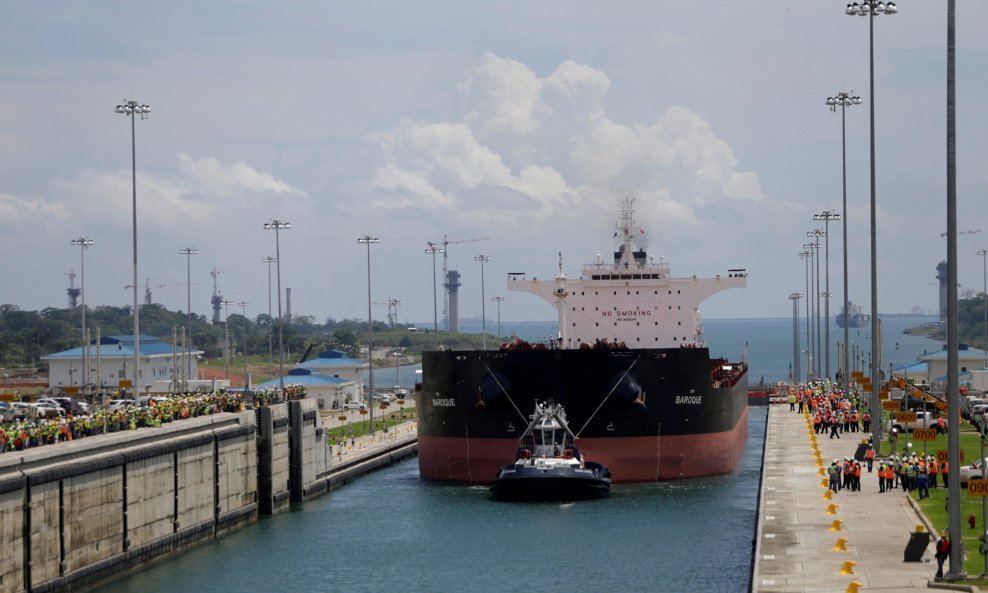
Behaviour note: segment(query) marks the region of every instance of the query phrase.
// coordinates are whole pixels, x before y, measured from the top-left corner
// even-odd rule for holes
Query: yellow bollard
[[[839,574],[844,575],[853,575],[854,573],[853,569],[856,564],[856,562],[848,560],[849,561],[845,561],[839,573]]]
[[[825,513],[826,514],[833,515],[837,513],[838,504],[831,503]]]
[[[823,476],[827,475],[826,474],[825,468],[821,467],[818,470],[818,475]]]
[[[823,496],[823,499],[827,500],[831,500],[832,499],[833,491],[829,489],[828,489]]]
[[[827,488],[829,484],[828,485],[828,481],[825,477],[822,481],[821,479],[820,487]]]
[[[836,532],[843,531],[842,525],[842,521],[838,519],[835,519],[827,530]]]
[[[845,593],[859,593],[859,589],[862,585],[862,582],[858,581],[852,581],[848,586]]]
[[[847,542],[847,538],[838,538],[833,548],[833,551],[848,551],[846,546]]]

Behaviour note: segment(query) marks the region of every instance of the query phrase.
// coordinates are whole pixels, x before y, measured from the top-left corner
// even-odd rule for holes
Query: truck
[[[902,434],[903,432],[926,428],[936,429],[941,433],[946,432],[946,418],[941,425],[939,422],[940,418],[933,412],[929,411],[915,411],[916,422],[904,422],[896,420],[894,415],[886,422],[886,429],[890,431],[895,429],[897,433]]]

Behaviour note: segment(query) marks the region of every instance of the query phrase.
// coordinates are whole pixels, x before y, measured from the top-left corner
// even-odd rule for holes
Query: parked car
[[[89,406],[87,402],[69,397],[53,397],[51,399],[57,402],[66,412],[70,412],[74,414],[89,414]]]
[[[979,396],[969,395],[961,399],[961,405],[962,413],[965,419],[971,419],[971,414],[975,405],[982,404],[988,404],[988,400],[984,400]]]
[[[988,411],[988,404],[977,404],[972,407],[970,418],[970,422],[977,427],[980,427],[983,422],[986,411]]]
[[[891,431],[894,427],[899,434],[919,428],[935,428],[939,419],[932,412],[916,411],[916,422],[900,422],[890,418],[886,425],[886,429]]]
[[[43,400],[40,400],[33,405],[33,413],[35,418],[51,418],[65,415],[65,410],[56,402],[51,401],[48,397]]]
[[[12,414],[14,410],[11,405],[4,401],[0,401],[0,422],[7,422],[13,419]]]
[[[34,417],[34,405],[26,402],[11,402],[12,414],[12,419],[22,420]]]
[[[343,405],[343,410],[358,410],[366,407],[362,402],[346,401]]]
[[[131,399],[115,399],[111,401],[104,406],[104,409],[108,411],[114,411],[128,407],[136,405],[135,400]]]
[[[962,466],[960,473],[960,481],[961,485],[966,485],[969,480],[973,478],[978,479],[982,478],[982,463],[985,461],[977,461],[977,460],[969,464]]]

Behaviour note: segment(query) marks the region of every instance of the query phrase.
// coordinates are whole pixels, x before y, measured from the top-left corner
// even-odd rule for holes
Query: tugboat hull
[[[610,473],[605,466],[595,463],[587,462],[584,468],[546,468],[518,466],[511,464],[502,467],[490,488],[492,495],[496,500],[511,501],[567,501],[590,500],[606,497],[610,491],[611,484]]]

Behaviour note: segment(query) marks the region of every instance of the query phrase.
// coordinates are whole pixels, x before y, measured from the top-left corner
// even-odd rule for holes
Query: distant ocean
[[[707,319],[703,321],[704,339],[710,348],[712,357],[723,357],[733,361],[746,357],[750,365],[749,384],[787,380],[790,376],[793,354],[792,318],[736,319]],[[890,362],[895,366],[915,361],[921,355],[942,349],[943,343],[923,337],[903,334],[906,329],[937,321],[935,316],[881,316],[883,343],[883,369],[887,371]],[[502,332],[506,336],[515,335],[530,342],[545,341],[556,336],[556,322],[501,322]],[[871,350],[871,332],[869,327],[849,329],[849,339],[853,347],[862,348],[866,362]],[[830,322],[830,374],[832,378],[837,371],[837,342],[843,339],[843,331],[832,318]],[[481,333],[482,322],[478,320],[465,320],[460,322],[460,331],[467,333]],[[800,346],[804,351],[807,346],[805,318],[800,316]],[[487,325],[488,333],[497,334],[497,327],[488,320]],[[801,370],[804,374],[807,364],[805,352],[801,357]],[[825,350],[823,335],[820,340],[821,352]],[[821,320],[821,335],[827,330]],[[825,372],[825,358],[820,365]]]

